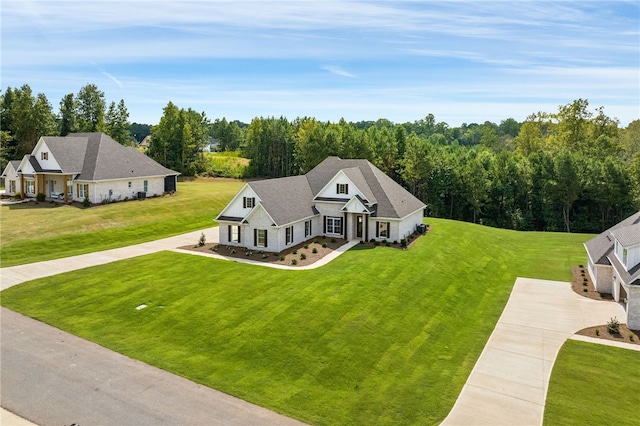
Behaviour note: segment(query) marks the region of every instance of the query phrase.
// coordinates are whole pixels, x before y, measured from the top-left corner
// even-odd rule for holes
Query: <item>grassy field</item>
[[[552,371],[544,416],[544,425],[638,425],[638,406],[640,385],[637,374],[640,363],[640,352],[590,343],[568,340],[561,349]]]
[[[243,183],[239,181],[216,179],[203,179],[178,183],[178,190],[175,195],[159,198],[150,198],[143,201],[129,201],[84,209],[72,206],[49,203],[29,203],[0,207],[0,262],[3,267],[59,258],[134,244],[170,236],[216,225],[213,220]]]
[[[570,266],[584,261],[583,243],[588,235],[514,232],[453,221],[429,219],[434,229],[405,252],[393,248],[357,246],[322,268],[306,271],[284,271],[169,252],[165,252],[30,282],[2,292],[1,304],[130,356],[265,407],[314,424],[437,424],[448,414],[503,309],[517,276],[571,280]],[[144,302],[149,307],[139,311],[134,308]]]
[[[225,152],[217,152],[205,153],[205,157],[209,161],[210,167],[208,171],[211,175],[232,178],[240,179],[245,177],[246,171],[250,160],[246,158],[240,157],[240,153],[237,151],[227,151]]]

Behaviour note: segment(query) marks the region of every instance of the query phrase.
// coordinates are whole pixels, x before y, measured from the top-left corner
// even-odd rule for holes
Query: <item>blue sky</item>
[[[366,1],[178,1],[172,0],[118,1],[1,0],[1,89],[29,84],[35,93],[45,93],[57,113],[60,99],[89,83],[96,84],[109,102],[124,99],[132,122],[156,124],[169,100],[180,107],[204,111],[210,119],[225,117],[247,122],[258,116],[315,117],[324,121],[389,119],[395,122],[415,121],[430,113],[453,126],[471,122],[500,121],[511,116],[519,121],[538,111],[552,112],[578,98],[587,98],[592,109],[604,105],[606,114],[619,119],[623,127],[640,116],[640,2],[632,1]]]

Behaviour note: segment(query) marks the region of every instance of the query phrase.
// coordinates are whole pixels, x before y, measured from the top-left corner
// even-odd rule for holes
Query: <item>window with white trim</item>
[[[305,222],[305,237],[309,237],[311,235],[312,229],[312,221],[310,220],[306,221]]]
[[[229,228],[230,228],[229,241],[232,242],[240,243],[240,226],[230,225]]]
[[[340,194],[348,194],[348,184],[344,184],[338,183],[337,186],[337,193]]]
[[[9,190],[11,193],[15,193],[16,191],[16,181],[14,180],[10,180],[9,183]]]
[[[288,245],[292,243],[293,241],[293,226],[290,226],[285,229],[285,240],[286,240],[285,244]]]
[[[243,208],[253,208],[255,205],[255,197],[243,197]]]
[[[26,181],[26,193],[29,194],[35,194],[35,181]]]
[[[378,236],[381,237],[387,238],[389,235],[389,223],[387,222],[377,222],[378,224]]]
[[[342,232],[342,218],[338,217],[327,217],[326,220],[326,233],[329,234],[341,234]]]
[[[256,232],[257,237],[256,246],[261,247],[266,247],[267,241],[267,230],[265,229],[257,229]]]
[[[148,192],[148,182],[149,181],[145,180],[143,182],[143,190],[145,193]]]
[[[78,184],[78,197],[83,199],[88,198],[88,184]]]

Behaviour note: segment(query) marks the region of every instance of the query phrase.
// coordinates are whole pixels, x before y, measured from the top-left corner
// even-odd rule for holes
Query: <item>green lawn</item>
[[[214,218],[243,184],[239,181],[216,179],[203,179],[178,183],[178,191],[172,196],[98,206],[87,209],[50,203],[29,203],[0,207],[0,261],[2,267],[53,259],[130,245],[179,234],[215,225]]]
[[[357,246],[323,268],[306,271],[285,271],[170,252],[164,252],[29,282],[2,292],[1,304],[130,356],[265,407],[314,424],[437,424],[448,414],[503,309],[517,276],[570,280],[570,266],[584,262],[583,243],[588,235],[514,232],[453,221],[429,219],[434,229],[407,251],[383,247]],[[134,308],[144,302],[148,308],[138,311]]]
[[[561,349],[553,368],[545,407],[544,425],[637,425],[639,420],[638,415],[638,406],[640,386],[638,371],[640,363],[640,352],[590,343],[568,340]]]

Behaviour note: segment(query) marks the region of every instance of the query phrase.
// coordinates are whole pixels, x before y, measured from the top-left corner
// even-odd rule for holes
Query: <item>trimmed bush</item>
[[[86,207],[90,207],[91,203],[89,199],[87,198],[85,198],[82,203],[83,206]]]
[[[607,327],[607,331],[611,334],[619,334],[619,326],[620,324],[616,317],[612,317],[609,322],[608,320]]]
[[[303,252],[300,256],[301,261],[302,260],[305,260],[306,258],[306,256]]]
[[[292,265],[297,265],[298,261],[297,263],[297,259],[292,259],[291,262]]]
[[[36,196],[36,200],[39,202],[44,202],[46,197],[44,193],[38,193]]]
[[[292,252],[292,254],[296,255],[297,253],[297,249],[293,249]]]
[[[323,243],[322,246],[324,248],[328,247],[327,246],[327,243]]]
[[[317,248],[314,247],[312,250],[312,253],[316,254],[318,252]]]

